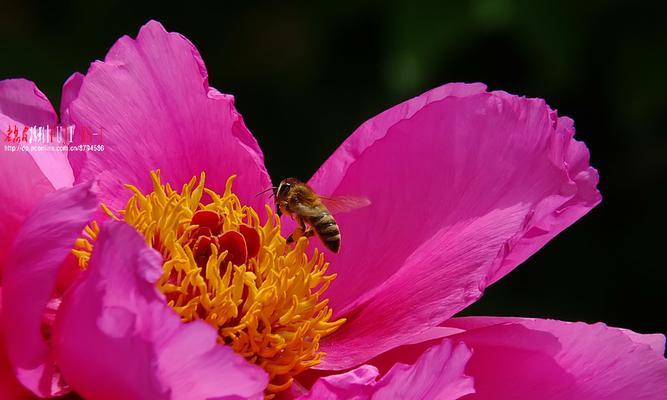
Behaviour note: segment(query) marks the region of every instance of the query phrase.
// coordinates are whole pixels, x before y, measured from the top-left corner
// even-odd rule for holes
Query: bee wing
[[[364,197],[346,196],[338,196],[334,197],[320,196],[322,202],[332,214],[338,214],[347,212],[361,208],[365,207],[371,204],[370,200]]]

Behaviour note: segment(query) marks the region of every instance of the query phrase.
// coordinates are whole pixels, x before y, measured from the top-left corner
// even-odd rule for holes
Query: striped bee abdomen
[[[325,212],[317,216],[311,217],[308,222],[310,226],[314,229],[317,234],[326,247],[330,250],[337,253],[340,247],[341,237],[339,228],[333,216],[329,212]]]

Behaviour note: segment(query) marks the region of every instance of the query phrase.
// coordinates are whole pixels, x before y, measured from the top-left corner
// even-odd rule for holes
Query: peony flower
[[[182,35],[166,32],[158,22],[149,22],[134,39],[122,37],[102,61],[93,62],[86,75],[76,73],[64,84],[60,114],[62,125],[75,125],[75,145],[82,144],[83,128],[100,129],[105,151],[35,152],[2,152],[0,189],[2,227],[0,231],[1,304],[0,391],[2,398],[60,397],[73,393],[87,399],[227,399],[272,397],[311,399],[667,399],[667,371],[663,335],[644,335],[609,326],[536,319],[484,317],[453,318],[493,284],[600,202],[597,173],[589,164],[586,145],[573,139],[573,120],[559,116],[541,100],[488,91],[482,84],[448,84],[404,102],[367,121],[343,143],[308,182],[318,194],[367,196],[372,205],[336,217],[342,233],[342,251],[333,255],[314,239],[286,244],[290,221],[276,217],[271,199],[255,195],[271,185],[260,148],[234,107],[234,98],[208,86],[206,68],[195,47]],[[21,79],[0,81],[0,125],[51,126],[59,122],[53,107],[33,83]]]

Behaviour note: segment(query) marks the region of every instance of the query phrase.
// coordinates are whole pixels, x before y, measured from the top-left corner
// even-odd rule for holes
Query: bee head
[[[281,200],[285,200],[292,189],[297,185],[299,181],[294,178],[288,178],[281,181],[277,188],[275,192],[275,197],[277,201]]]

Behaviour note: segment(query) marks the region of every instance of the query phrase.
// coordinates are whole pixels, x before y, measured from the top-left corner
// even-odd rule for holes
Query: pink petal
[[[234,188],[242,201],[263,211],[264,200],[254,195],[271,185],[258,144],[246,127],[241,116],[235,109],[233,96],[222,94],[208,85],[206,68],[196,48],[184,37],[177,33],[168,33],[158,22],[152,21],[141,28],[136,41],[126,36],[118,40],[108,53],[104,62],[94,62],[81,83],[74,77],[71,90],[77,96],[67,106],[68,121],[79,127],[102,133],[101,137],[106,149],[102,152],[69,153],[77,182],[98,177],[105,196],[101,199],[114,209],[122,207],[130,194],[120,186],[125,183],[134,184],[146,192],[152,189],[149,171],[160,168],[163,180],[177,188],[202,172],[206,171],[208,187],[223,193],[226,180],[232,174],[238,175]]]
[[[0,274],[6,259],[8,251],[21,224],[26,216],[45,194],[52,192],[55,188],[71,186],[71,170],[64,155],[60,153],[34,153],[18,151],[14,152],[3,149],[0,153],[0,219]],[[57,121],[57,117],[50,103],[32,82],[22,79],[0,80],[0,128],[2,145],[19,145],[15,143],[6,143],[7,130],[17,128],[22,134],[24,127],[53,125]]]
[[[11,245],[26,216],[46,194],[54,191],[53,186],[45,176],[28,153],[18,152],[2,152],[0,156],[0,204],[3,204],[0,208],[0,246],[0,275],[5,268],[4,266],[9,253]]]
[[[474,392],[472,379],[464,374],[464,369],[471,356],[471,351],[463,344],[453,345],[448,341],[444,341],[439,345],[428,349],[417,361],[413,366],[398,363],[385,375],[379,383],[380,387],[376,393],[376,397],[380,399],[388,398],[438,399],[457,399],[467,394]]]
[[[84,79],[84,75],[78,72],[74,72],[66,81],[63,86],[61,98],[60,113],[62,119],[68,121],[71,119],[69,113],[69,107],[72,101],[76,99]]]
[[[364,365],[346,373],[324,377],[317,380],[308,394],[300,398],[304,400],[313,399],[436,399],[442,400],[456,399],[473,392],[473,381],[462,372],[471,356],[470,350],[463,344],[453,345],[448,339],[439,344],[427,349],[417,360],[413,365],[397,363],[377,382],[379,372],[374,366]]]
[[[26,219],[14,242],[3,276],[3,294],[2,301],[4,340],[12,364],[20,381],[35,394],[41,396],[49,396],[65,393],[68,389],[59,380],[59,374],[51,358],[51,350],[41,331],[42,314],[54,291],[57,275],[60,267],[87,223],[97,207],[97,203],[90,184],[86,184],[67,189],[62,189],[46,196]]]
[[[373,387],[377,384],[377,379],[379,375],[379,371],[374,367],[370,365],[363,365],[350,371],[340,374],[332,375],[318,379],[308,393],[302,396],[298,397],[298,400],[327,400],[344,399],[357,400],[370,398],[373,391]]]
[[[469,317],[453,319],[447,322],[448,326],[467,330],[462,333],[450,336],[450,340],[462,341],[472,349],[473,355],[465,370],[466,374],[474,377],[476,394],[465,399],[511,399],[516,400],[529,399],[644,400],[667,399],[667,360],[641,339],[639,334],[628,335],[627,331],[609,327],[600,323],[592,325],[551,320],[503,318]],[[654,340],[656,335],[651,335],[650,340]]]
[[[142,238],[134,229],[125,223],[112,221],[103,226],[95,246],[88,268],[66,294],[58,314],[54,332],[54,342],[57,362],[66,380],[78,394],[88,399],[157,399],[262,398],[268,379],[266,373],[260,368],[249,363],[230,348],[216,343],[217,334],[214,328],[201,321],[183,324],[178,314],[168,307],[163,296],[154,286],[162,271],[162,258],[156,251],[147,247]]]
[[[38,89],[34,83],[28,80],[27,79],[12,79],[0,80],[0,113],[14,121],[29,126],[34,124],[39,125],[51,125],[57,122],[57,116],[51,104],[44,94]],[[4,125],[2,128],[7,129]]]
[[[622,332],[628,336],[633,342],[641,344],[645,344],[649,346],[655,352],[660,355],[665,355],[665,344],[666,346],[665,337],[663,334],[642,334],[631,331],[626,329],[617,328]]]
[[[587,212],[601,200],[596,188],[597,172],[588,165],[588,153],[584,145],[573,140],[572,120],[558,117],[542,100],[516,97],[502,92],[483,93],[482,85],[447,85],[395,107],[365,123],[331,156],[310,182],[316,191],[326,195],[351,195],[368,197],[372,203],[369,207],[336,216],[343,236],[340,255],[329,255],[331,270],[339,275],[327,293],[335,312],[350,319],[341,329],[321,344],[327,355],[320,367],[326,369],[339,369],[357,365],[380,353],[409,341],[412,336],[447,319],[480,297],[484,289],[528,257],[553,237]]]
[[[4,334],[2,330],[0,330],[0,398],[8,400],[19,399],[28,399],[30,394],[19,382],[16,377],[8,356],[4,343]],[[2,317],[2,311],[0,308],[0,321]],[[0,287],[0,300],[2,297]]]
[[[319,169],[310,180],[309,184],[317,188],[323,193],[333,193],[343,181],[349,168],[359,157],[363,151],[385,136],[388,130],[400,121],[411,118],[424,107],[431,103],[437,102],[449,97],[465,97],[485,92],[486,86],[480,83],[467,84],[461,83],[451,83],[436,88],[384,111],[376,116],[365,122],[351,135],[341,145],[326,161]]]
[[[52,128],[57,124],[58,118],[53,107],[47,98],[36,86],[33,82],[23,79],[10,79],[0,81],[0,128],[4,134],[10,124],[14,126],[19,124],[19,129],[32,126],[43,127],[48,126]],[[73,181],[72,171],[68,161],[66,152],[38,151],[28,153],[46,177],[53,185],[57,189],[71,186]]]

